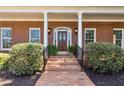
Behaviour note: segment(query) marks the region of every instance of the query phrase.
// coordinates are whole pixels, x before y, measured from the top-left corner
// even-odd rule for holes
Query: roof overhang
[[[43,21],[43,13],[46,13],[46,11],[49,15],[49,20],[52,21],[77,21],[77,15],[78,13],[82,13],[83,21],[113,21],[124,22],[124,16],[123,18],[124,12],[124,7],[0,7],[0,21],[16,21],[14,20],[19,21]]]
[[[45,13],[43,12],[52,13],[76,13],[89,14],[124,14],[124,10],[122,11],[123,10],[119,11],[92,11],[86,10],[88,11],[73,10],[0,10],[0,13]]]

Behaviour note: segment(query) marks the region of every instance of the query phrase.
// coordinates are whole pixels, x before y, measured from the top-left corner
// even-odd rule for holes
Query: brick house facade
[[[65,7],[67,8],[61,7],[57,7],[58,9],[54,7],[17,7],[17,10],[14,6],[9,9],[10,7],[0,7],[0,47],[0,51],[7,51],[11,49],[12,45],[19,43],[32,42],[39,42],[43,44],[45,48],[46,47],[50,44],[54,44],[57,46],[67,47],[65,49],[60,47],[60,50],[65,51],[67,51],[67,48],[69,45],[74,46],[75,44],[82,48],[84,48],[86,44],[86,43],[93,42],[109,42],[114,43],[124,48],[123,38],[124,36],[124,19],[123,15],[124,7],[106,7],[108,8],[100,7]],[[85,12],[83,10],[84,8]]]

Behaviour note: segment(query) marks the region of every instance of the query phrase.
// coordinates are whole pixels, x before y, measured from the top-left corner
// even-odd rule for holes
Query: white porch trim
[[[54,29],[53,38],[53,44],[57,46],[58,48],[58,32],[61,31],[66,31],[67,33],[67,49],[69,46],[69,42],[70,40],[70,45],[72,45],[72,32],[71,28],[67,27],[57,27]],[[56,41],[55,42],[55,40],[56,40]]]
[[[52,13],[74,13],[83,12],[79,10],[0,10],[1,13],[45,13],[43,12]]]
[[[52,13],[80,13],[93,14],[124,14],[124,10],[104,10],[106,11],[100,10],[95,11],[93,10],[0,10],[0,13],[45,13],[43,12]]]

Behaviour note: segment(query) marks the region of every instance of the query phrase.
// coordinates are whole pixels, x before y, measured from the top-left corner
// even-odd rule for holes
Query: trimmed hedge
[[[57,55],[58,49],[55,45],[48,45],[48,53],[50,56],[54,56]]]
[[[110,72],[114,73],[119,71],[123,69],[124,61],[124,52],[121,47],[115,45],[111,43],[91,43],[86,46],[87,52],[87,57],[88,61],[95,72],[96,71],[102,73],[110,73]]]
[[[7,64],[9,57],[10,56],[6,53],[0,53],[0,70],[6,70],[8,68],[8,64]]]
[[[32,44],[28,43],[20,43],[22,44],[17,44],[13,46],[11,51],[10,52],[9,66],[9,70],[14,74],[18,76],[31,74],[35,74],[33,73],[37,70],[39,70],[39,69],[43,63],[43,46],[41,44],[31,43]]]

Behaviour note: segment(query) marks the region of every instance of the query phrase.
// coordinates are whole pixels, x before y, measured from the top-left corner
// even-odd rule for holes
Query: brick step
[[[77,58],[76,58],[73,56],[52,56],[48,59],[47,64],[45,68],[46,71],[81,71],[81,68],[78,62]]]
[[[80,65],[79,64],[75,65],[54,65],[50,64],[52,65],[48,65],[45,67],[80,67]]]
[[[75,58],[75,56],[71,55],[73,56],[50,56],[50,58]]]
[[[77,61],[77,59],[75,58],[50,58],[47,60],[52,61]]]
[[[57,65],[78,65],[78,62],[76,61],[49,61],[48,60],[47,65],[52,65],[50,64]]]
[[[55,66],[48,66],[44,69],[47,71],[81,71],[81,68],[78,66],[70,66],[72,67],[66,66],[68,67],[64,66],[66,67],[62,66],[57,66],[59,67]]]

